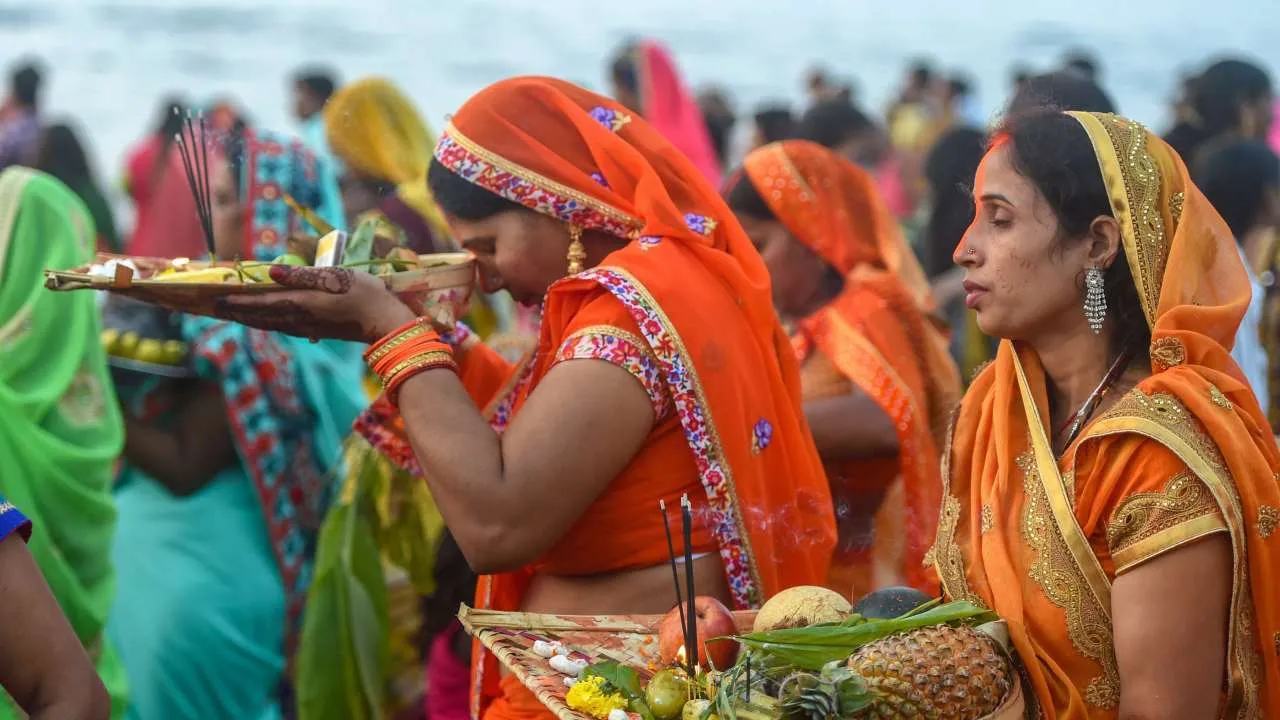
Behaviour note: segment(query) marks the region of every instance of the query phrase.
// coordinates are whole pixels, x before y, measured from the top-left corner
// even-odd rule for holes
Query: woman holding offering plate
[[[437,144],[428,183],[462,245],[476,255],[485,290],[508,289],[519,301],[545,308],[537,350],[514,367],[460,330],[440,335],[369,274],[340,269],[273,267],[272,278],[298,290],[268,297],[227,299],[221,314],[260,327],[374,342],[365,356],[386,387],[386,397],[357,424],[378,448],[424,476],[462,552],[482,576],[476,604],[493,609],[580,614],[663,613],[674,600],[659,501],[673,507],[686,492],[693,505],[693,570],[698,591],[745,609],[787,586],[822,582],[834,541],[834,523],[823,468],[804,424],[796,360],[772,309],[767,270],[716,191],[654,128],[604,97],[555,79],[527,77],[502,81],[478,93],[459,110]],[[538,716],[547,712],[513,677],[500,678],[495,658],[481,653],[474,667],[473,710],[491,719]]]

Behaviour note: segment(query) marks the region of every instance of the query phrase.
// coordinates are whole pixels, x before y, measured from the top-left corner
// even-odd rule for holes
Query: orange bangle
[[[409,379],[425,371],[436,369],[447,368],[456,372],[456,366],[450,353],[443,351],[435,351],[407,359],[393,367],[384,378],[384,391],[389,401],[394,405],[398,405],[398,398],[401,387]]]
[[[452,349],[446,344],[427,335],[418,335],[403,341],[369,365],[376,374],[384,377],[388,377],[393,374],[392,369],[399,365],[425,354],[437,353],[442,352],[452,357]]]
[[[392,331],[367,348],[363,355],[366,363],[372,366],[389,353],[409,340],[426,335],[431,339],[438,340],[439,336],[424,318],[416,318],[416,319]]]

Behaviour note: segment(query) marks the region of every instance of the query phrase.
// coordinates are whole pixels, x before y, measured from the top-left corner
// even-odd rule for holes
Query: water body
[[[730,91],[742,112],[766,100],[799,100],[803,73],[817,62],[856,82],[859,96],[872,108],[884,108],[910,59],[924,54],[944,69],[962,69],[975,78],[983,111],[994,114],[1008,91],[1010,67],[1019,61],[1039,69],[1054,66],[1067,48],[1087,47],[1103,60],[1103,80],[1124,113],[1162,129],[1179,70],[1193,67],[1222,52],[1241,54],[1280,69],[1280,6],[1273,0],[978,0],[962,3],[945,0],[789,0],[644,0],[630,3],[583,0],[262,0],[0,0],[0,67],[30,53],[44,59],[49,69],[45,100],[51,115],[72,115],[87,132],[101,176],[116,180],[125,148],[152,123],[160,96],[181,89],[196,97],[233,96],[265,127],[289,129],[287,76],[301,62],[332,65],[345,79],[378,72],[400,82],[436,126],[470,94],[491,81],[515,74],[550,74],[603,90],[607,57],[625,40],[640,34],[661,37],[675,52],[690,85],[718,84]]]

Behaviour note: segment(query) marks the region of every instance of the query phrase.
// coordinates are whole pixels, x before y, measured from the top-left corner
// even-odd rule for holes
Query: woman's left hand
[[[382,279],[369,273],[345,268],[298,267],[286,265],[271,266],[270,276],[275,283],[290,288],[289,291],[225,297],[217,302],[215,313],[217,317],[252,327],[303,337],[373,342],[415,318],[415,313],[388,290]]]

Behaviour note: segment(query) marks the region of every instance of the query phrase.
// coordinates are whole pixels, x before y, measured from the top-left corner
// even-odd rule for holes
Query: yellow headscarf
[[[426,183],[427,168],[435,145],[435,136],[413,103],[389,80],[371,76],[342,87],[330,98],[323,111],[329,147],[344,162],[364,173],[395,184],[399,198],[425,219],[432,231],[443,237],[449,237],[449,231],[443,214],[432,197]]]

